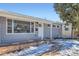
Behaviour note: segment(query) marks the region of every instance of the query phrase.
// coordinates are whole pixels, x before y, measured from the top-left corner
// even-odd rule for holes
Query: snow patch
[[[50,50],[52,46],[52,44],[43,44],[35,47],[31,47],[27,49],[24,49],[18,52],[17,51],[14,53],[10,53],[5,55],[16,56],[36,56],[41,55],[46,52]]]
[[[56,39],[58,40],[53,40],[53,42],[59,43],[56,45],[61,46],[59,50],[58,49],[59,54],[57,55],[64,56],[79,56],[79,41],[75,40],[64,40],[62,39],[60,40]],[[54,44],[42,44],[38,46],[32,46],[27,49],[27,48],[24,49],[18,52],[19,51],[17,51],[13,53],[6,54],[4,55],[13,56],[36,56],[41,55],[46,52],[50,50],[51,50],[51,49],[53,45]],[[55,47],[55,44],[54,45]],[[59,47],[58,46],[58,48],[59,48]]]
[[[63,41],[59,41],[62,46],[60,52],[59,50],[60,55],[65,56],[78,56],[79,54],[79,41],[75,40],[66,40],[68,41],[61,40]]]

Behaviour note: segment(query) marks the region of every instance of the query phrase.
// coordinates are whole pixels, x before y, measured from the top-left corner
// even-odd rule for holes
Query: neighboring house
[[[0,43],[2,44],[6,44],[10,43],[8,44],[13,43],[27,41],[39,40],[48,39],[48,38],[51,39],[57,37],[65,37],[66,38],[71,37],[72,27],[70,24],[66,26],[68,27],[66,29],[64,23],[50,21],[45,19],[43,19],[36,17],[29,16],[20,14],[7,11],[0,11]]]

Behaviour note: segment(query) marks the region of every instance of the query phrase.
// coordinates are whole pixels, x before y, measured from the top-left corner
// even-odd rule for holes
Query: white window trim
[[[30,22],[30,33],[31,31],[31,20]]]
[[[12,18],[12,33],[8,33],[7,29],[8,31],[8,23],[7,19],[11,19],[10,18],[6,18],[6,35],[13,34],[35,34],[35,32],[25,33],[14,33],[14,20]],[[29,22],[31,22],[30,20]],[[29,26],[31,27],[31,25]],[[29,29],[31,30],[31,28]],[[35,28],[35,25],[34,26]]]
[[[8,33],[7,30],[8,29],[7,26],[8,28],[7,24],[8,26],[7,17],[6,19],[6,35]]]
[[[12,20],[12,33],[14,33],[14,20]]]
[[[36,34],[35,31],[36,26],[35,25],[35,21],[34,24],[34,34]]]

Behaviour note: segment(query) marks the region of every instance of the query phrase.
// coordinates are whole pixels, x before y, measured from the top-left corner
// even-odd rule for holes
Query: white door
[[[38,27],[38,36],[41,37],[42,37],[42,27]]]

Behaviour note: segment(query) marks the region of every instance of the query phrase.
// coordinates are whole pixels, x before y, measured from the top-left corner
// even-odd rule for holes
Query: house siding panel
[[[1,42],[1,16],[0,18],[0,44]]]
[[[65,38],[72,38],[72,24],[70,23],[67,27],[64,23],[62,26],[62,37]],[[68,28],[68,30],[65,30],[65,28]]]
[[[16,43],[16,42],[22,42],[22,41],[31,41],[35,39],[41,39],[42,38],[43,39],[43,38],[50,38],[51,35],[51,32],[52,32],[52,36],[54,38],[54,37],[71,37],[71,32],[72,32],[72,25],[67,26],[69,27],[69,31],[67,31],[67,32],[64,30],[64,23],[63,24],[62,23],[55,23],[56,25],[60,25],[60,28],[54,28],[52,27],[52,31],[51,31],[51,28],[48,28],[47,25],[44,24],[51,24],[52,23],[53,26],[54,22],[49,21],[44,19],[38,18],[37,17],[25,16],[24,15],[15,14],[13,13],[13,14],[8,12],[2,12],[2,11],[0,13],[1,16],[0,16],[0,42],[2,44],[3,43],[3,44],[8,44],[8,43]],[[6,33],[6,18],[9,18],[14,20],[20,20],[20,21],[30,21],[30,22],[38,22],[38,23],[42,23],[42,25],[44,25],[44,26],[42,26],[42,28],[41,28],[41,32],[39,31],[40,33],[39,33],[40,35],[38,35],[38,32],[36,32],[36,30],[34,29],[34,32],[36,32],[36,33],[11,33],[10,35],[9,33]],[[1,17],[4,16],[4,17]],[[61,25],[63,25],[61,26]],[[40,33],[41,33],[41,34]],[[35,35],[36,34],[36,35]],[[39,37],[38,37],[39,36]]]
[[[4,42],[3,41],[6,28],[3,26],[5,26],[4,22],[5,24],[5,19],[7,18],[0,16],[0,40],[1,42],[0,43]]]
[[[59,25],[59,28],[55,27],[52,28],[52,37],[54,38],[58,38],[62,37],[62,27],[63,26]]]
[[[1,17],[0,20],[1,25],[0,26],[1,26],[0,31],[0,36],[1,40],[0,38],[0,43],[7,44],[9,44],[19,42],[21,42],[24,41],[22,42],[27,41],[34,41],[32,40],[39,38],[37,37],[36,37],[34,33],[6,33],[6,18],[5,17]]]
[[[47,27],[44,23],[44,38],[50,38],[50,27]]]

